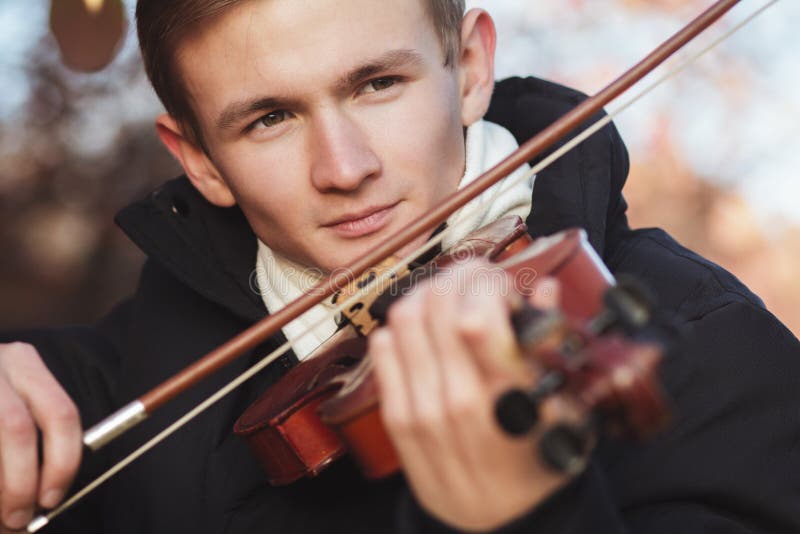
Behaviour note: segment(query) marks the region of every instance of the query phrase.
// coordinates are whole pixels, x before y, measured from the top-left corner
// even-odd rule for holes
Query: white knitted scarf
[[[529,167],[525,165],[485,192],[474,201],[452,215],[447,222],[450,231],[442,244],[445,250],[474,230],[505,215],[518,215],[525,219],[530,214],[533,179],[521,182],[511,187],[495,198],[496,190],[505,189],[502,185],[529,171]],[[320,273],[306,268],[289,260],[272,250],[259,239],[256,266],[256,274],[259,291],[267,309],[273,314],[300,296],[320,279]],[[518,145],[510,132],[501,126],[485,121],[480,121],[467,128],[465,173],[458,187],[464,187],[516,149]],[[335,332],[337,328],[334,318],[324,320],[332,308],[329,299],[311,309],[301,317],[283,328],[283,332],[291,342],[294,352],[300,360],[304,359]],[[315,328],[311,328],[320,321],[324,322]]]

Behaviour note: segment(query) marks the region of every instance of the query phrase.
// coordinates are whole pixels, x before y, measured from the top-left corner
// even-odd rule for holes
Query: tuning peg
[[[511,315],[511,324],[517,340],[521,347],[526,347],[535,346],[544,340],[564,325],[564,318],[561,313],[556,310],[542,310],[535,307],[526,301],[522,300],[518,304],[518,309],[514,310]]]
[[[628,335],[634,335],[650,325],[652,318],[652,313],[654,298],[651,291],[636,280],[630,277],[619,277],[616,285],[607,289],[603,297],[605,310],[592,321],[590,327],[593,332],[600,334],[614,328],[619,328]]]
[[[546,430],[541,437],[539,443],[540,454],[547,465],[558,471],[568,474],[574,474],[580,472],[585,466],[590,449],[592,432],[592,424],[576,425],[561,423]]]
[[[521,436],[526,434],[538,423],[539,417],[539,408],[538,403],[531,399],[531,395],[520,389],[513,389],[503,394],[497,401],[495,405],[495,416],[502,429],[507,433],[514,436]]]
[[[500,396],[495,404],[495,416],[502,429],[510,435],[519,436],[527,434],[539,422],[539,406],[543,400],[558,390],[564,384],[564,377],[560,373],[551,372],[544,375],[535,388],[527,392],[521,389],[512,389]]]

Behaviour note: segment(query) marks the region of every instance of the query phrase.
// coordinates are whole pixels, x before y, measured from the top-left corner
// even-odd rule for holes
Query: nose
[[[314,187],[321,191],[355,191],[367,180],[377,175],[381,170],[381,161],[371,147],[369,134],[351,117],[339,110],[330,110],[314,120],[311,145],[312,154],[311,177]]]

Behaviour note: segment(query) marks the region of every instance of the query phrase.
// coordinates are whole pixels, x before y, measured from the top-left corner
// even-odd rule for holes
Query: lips
[[[344,215],[329,223],[323,225],[323,227],[330,229],[341,236],[350,238],[368,235],[376,232],[382,229],[389,223],[392,214],[397,203],[394,204],[371,207],[361,211]]]

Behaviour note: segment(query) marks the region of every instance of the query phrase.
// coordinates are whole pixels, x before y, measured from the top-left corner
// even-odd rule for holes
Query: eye
[[[385,77],[381,78],[377,78],[366,83],[362,90],[362,93],[372,93],[385,90],[395,85],[399,80],[395,77]]]
[[[252,126],[257,127],[262,126],[266,128],[270,128],[278,125],[284,121],[289,118],[289,112],[282,110],[277,110],[266,114],[259,118]]]

